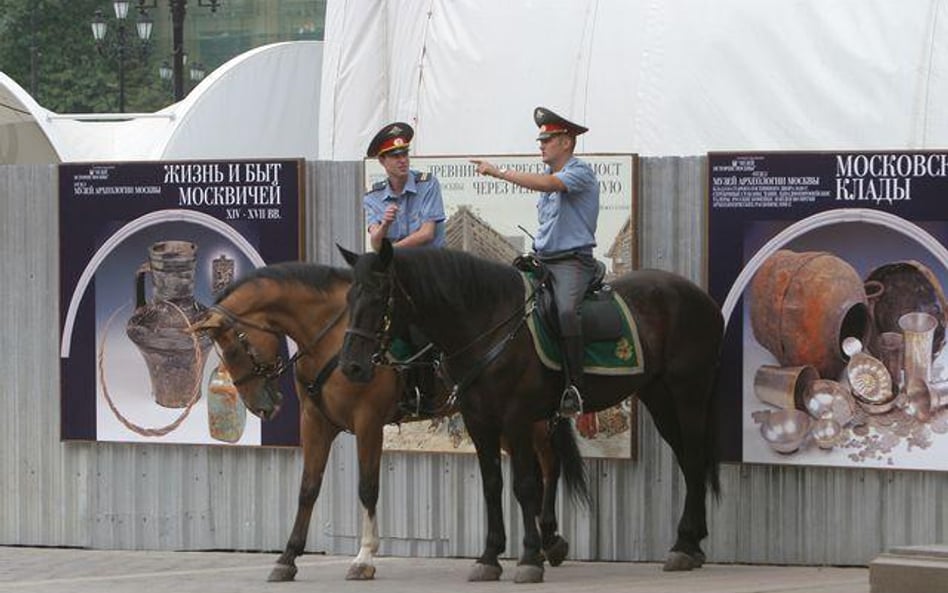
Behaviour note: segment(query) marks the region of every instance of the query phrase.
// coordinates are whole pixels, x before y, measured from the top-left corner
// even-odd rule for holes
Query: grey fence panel
[[[58,235],[56,168],[44,165],[0,166],[0,405],[0,544],[67,546],[120,549],[228,549],[273,551],[282,549],[292,525],[303,463],[298,449],[60,442]],[[865,564],[887,547],[947,540],[948,473],[727,464],[721,467],[722,497],[709,505],[709,537],[704,547],[712,561],[805,564]],[[638,460],[589,460],[588,467],[594,501],[591,509],[578,508],[560,496],[558,506],[561,533],[570,541],[573,559],[661,560],[673,542],[686,488],[673,457],[643,408],[639,413]],[[383,458],[379,512],[382,553],[417,556],[476,556],[482,553],[486,524],[478,465],[472,455],[390,453]],[[641,158],[639,244],[642,266],[673,270],[704,284],[707,229],[704,157]],[[305,260],[344,266],[334,244],[359,251],[363,244],[361,162],[307,162],[305,168]],[[358,551],[361,511],[358,501],[358,466],[354,436],[342,434],[335,443],[311,524],[307,550],[349,554]],[[508,557],[519,553],[522,527],[506,461],[504,467]]]

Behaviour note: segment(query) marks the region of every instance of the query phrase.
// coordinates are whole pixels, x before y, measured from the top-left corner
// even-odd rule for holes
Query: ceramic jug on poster
[[[170,240],[157,242],[150,246],[147,261],[136,271],[136,309],[127,325],[126,333],[140,350],[149,371],[154,399],[161,406],[171,408],[183,408],[200,395],[204,364],[211,342],[206,336],[191,334],[186,331],[190,324],[206,311],[206,307],[194,299],[194,284],[197,247],[193,242]],[[150,301],[146,300],[145,275],[151,275],[153,291]]]

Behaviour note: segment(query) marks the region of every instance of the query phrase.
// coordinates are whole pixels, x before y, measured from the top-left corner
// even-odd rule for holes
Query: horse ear
[[[354,267],[359,255],[346,249],[337,243],[336,244],[337,248],[343,257],[350,267]]]
[[[381,247],[379,253],[381,264],[382,262],[383,267],[387,267],[391,261],[393,256],[394,250],[391,242],[388,238],[384,238],[382,242]]]
[[[188,333],[194,333],[206,331],[219,328],[223,326],[225,320],[224,316],[217,312],[212,310],[207,310],[203,316],[195,320],[185,331]]]

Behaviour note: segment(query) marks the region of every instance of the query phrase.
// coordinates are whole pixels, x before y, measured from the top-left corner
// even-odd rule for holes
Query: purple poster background
[[[781,409],[762,400],[753,382],[763,365],[781,366],[776,355],[763,345],[752,329],[749,296],[753,275],[777,249],[798,253],[824,251],[846,262],[862,281],[885,265],[910,263],[931,273],[932,282],[939,290],[948,285],[945,245],[948,241],[948,152],[709,153],[709,241],[708,252],[709,290],[725,311],[727,325],[718,394],[722,453],[725,460],[763,463],[948,470],[948,409],[935,404],[928,419],[913,418],[904,390],[889,413],[870,413],[850,396],[855,418],[844,425],[841,435],[823,448],[811,430],[797,450],[779,453],[763,438],[761,427],[767,414]],[[933,360],[930,383],[936,385],[948,379],[944,351]],[[822,377],[845,383],[845,368],[837,377]],[[818,296],[824,286],[803,287]],[[774,294],[774,302],[787,296]],[[944,315],[936,321],[944,327]]]
[[[222,257],[234,261],[235,279],[258,265],[301,259],[302,238],[301,161],[281,160],[68,164],[59,166],[61,342],[61,439],[66,440],[102,440],[127,442],[198,443],[225,444],[207,437],[209,418],[203,394],[180,425],[163,436],[143,436],[125,428],[104,400],[103,379],[116,408],[134,424],[149,427],[166,425],[183,412],[155,404],[143,356],[126,334],[126,327],[135,310],[137,270],[148,260],[149,247],[163,241],[182,241],[196,244],[193,299],[207,307],[214,302],[211,273],[213,260]],[[244,433],[237,445],[298,445],[298,409],[290,373],[282,377],[281,388],[286,397],[281,414],[264,424],[248,413]],[[202,391],[218,357],[212,348],[200,380]],[[153,274],[145,274],[146,300],[154,297]],[[100,355],[105,361],[99,370]]]

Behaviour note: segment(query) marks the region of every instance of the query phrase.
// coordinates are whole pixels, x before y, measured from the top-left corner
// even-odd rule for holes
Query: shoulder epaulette
[[[386,186],[387,182],[386,180],[382,180],[374,183],[371,188],[367,193],[372,193],[370,192],[378,191],[382,189]]]
[[[431,178],[431,174],[428,172],[422,172],[418,171],[414,173],[414,177],[416,182],[428,182]]]

